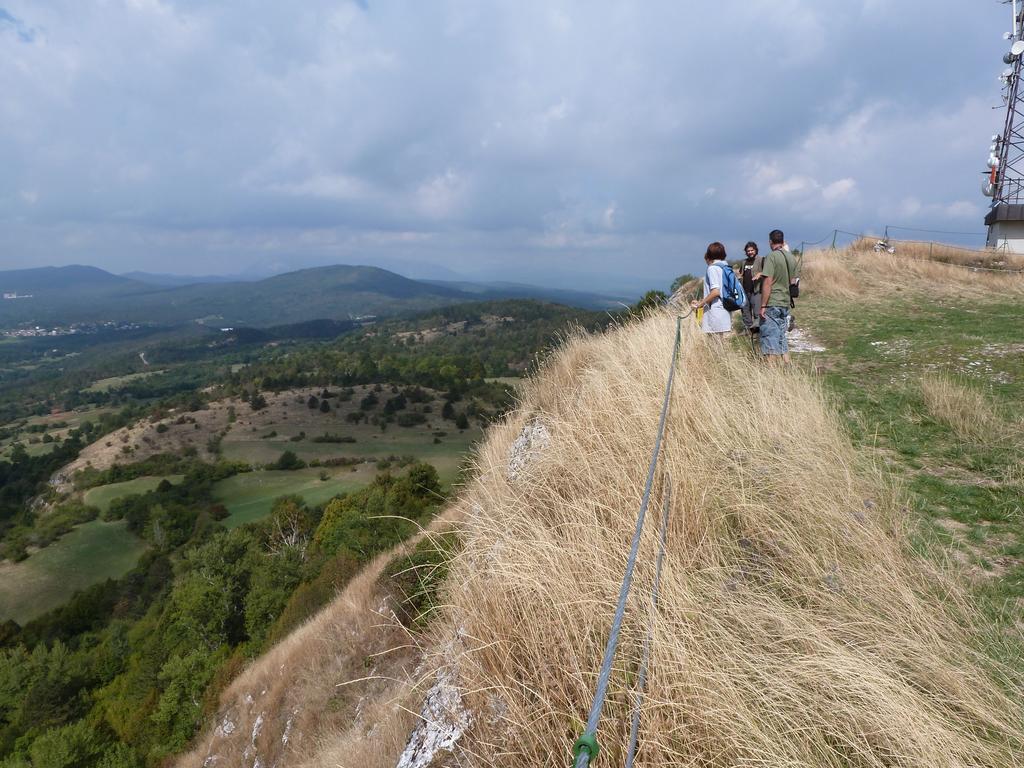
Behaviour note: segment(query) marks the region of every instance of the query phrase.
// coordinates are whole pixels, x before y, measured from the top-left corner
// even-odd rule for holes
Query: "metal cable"
[[[834,230],[838,234],[849,235],[849,236],[867,239],[881,239],[876,235],[870,235],[862,233],[857,233],[840,230]]]
[[[834,232],[819,240],[811,242],[809,241],[803,241],[804,246],[812,246],[821,244],[827,241],[833,237]]]
[[[645,692],[654,624],[658,606],[661,576],[667,540],[667,530],[672,487],[670,479],[663,504],[662,520],[654,584],[652,589],[651,614],[639,669],[636,687],[636,697],[625,764],[625,768],[633,768],[637,748],[642,706]]]
[[[597,686],[584,733],[574,744],[575,768],[588,768],[591,760],[596,757],[598,749],[596,734],[605,700],[613,662],[619,639],[627,600],[635,568],[636,561],[662,443],[681,339],[681,317],[677,317],[675,338],[669,372],[657,431],[634,533],[616,608],[599,675]]]

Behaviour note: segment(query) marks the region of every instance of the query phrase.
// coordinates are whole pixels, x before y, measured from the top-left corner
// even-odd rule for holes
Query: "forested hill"
[[[301,322],[322,318],[342,320],[364,315],[390,316],[464,302],[515,295],[524,298],[549,298],[551,290],[528,286],[500,287],[472,284],[439,284],[413,280],[377,267],[336,265],[296,271],[253,282],[204,283],[169,287],[116,276],[92,267],[70,266],[0,272],[0,289],[5,294],[16,294],[21,298],[0,300],[0,323],[8,326],[21,323],[58,324],[108,322],[149,322],[172,324],[199,321],[221,326],[230,325],[267,326]],[[588,308],[607,307],[615,302],[607,297],[573,291],[560,298]]]
[[[123,276],[118,276],[95,267],[80,265],[71,265],[62,267],[44,267],[27,269],[0,271],[0,290],[5,294],[17,294],[24,297],[59,298],[66,300],[77,294],[84,300],[91,298],[115,296],[149,290],[150,286],[138,280]]]

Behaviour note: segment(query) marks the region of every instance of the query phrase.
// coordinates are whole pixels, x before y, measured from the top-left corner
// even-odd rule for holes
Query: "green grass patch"
[[[266,467],[276,461],[284,451],[291,450],[304,462],[323,461],[339,458],[385,458],[391,456],[408,456],[433,464],[445,485],[455,481],[466,456],[483,434],[479,418],[473,417],[468,428],[459,430],[453,420],[443,418],[444,400],[435,392],[427,393],[429,400],[421,402],[408,402],[407,407],[390,413],[393,422],[383,428],[371,421],[387,419],[386,402],[397,394],[389,385],[374,393],[379,403],[364,413],[359,410],[360,403],[373,388],[360,385],[349,399],[330,397],[331,410],[325,413],[308,407],[308,393],[273,399],[267,408],[254,413],[247,407],[239,408],[237,419],[221,442],[222,455],[228,459]],[[455,412],[462,413],[469,405],[469,399],[455,403]],[[406,427],[397,423],[400,418],[408,422],[412,418],[421,422]],[[354,424],[350,417],[356,413],[369,420]],[[322,441],[324,435],[330,436],[330,441]]]
[[[130,533],[123,522],[108,523],[97,520],[79,526],[63,537],[20,563],[0,562],[0,620],[13,619],[22,624],[63,604],[77,591],[108,579],[121,577],[133,567],[145,548],[144,543]]]
[[[218,482],[214,485],[213,492],[215,500],[224,505],[230,514],[223,522],[229,529],[258,520],[269,513],[275,499],[284,495],[299,495],[311,506],[321,504],[339,494],[353,491],[368,485],[376,474],[376,467],[371,464],[349,467],[325,469],[315,468],[288,471],[266,470],[239,474]],[[322,472],[327,474],[328,480],[319,479]]]
[[[1019,614],[1024,601],[1024,488],[1020,476],[1020,403],[1024,398],[1024,314],[1016,304],[973,297],[926,301],[909,296],[859,303],[813,299],[799,303],[798,318],[828,350],[812,359],[825,370],[823,379],[855,443],[880,456],[889,472],[901,478],[911,500],[912,545],[922,556],[952,557],[968,568],[971,589],[983,614],[991,618],[988,630],[1001,638],[991,655],[1005,660],[1024,659],[1024,645],[1007,612]],[[985,397],[993,418],[1010,429],[1011,438],[967,439],[929,411],[920,384],[926,375],[947,376]]]
[[[130,495],[140,495],[156,489],[162,481],[166,479],[173,484],[180,483],[184,476],[180,475],[154,476],[140,477],[132,480],[95,487],[88,490],[84,496],[85,503],[98,508],[102,515],[106,513],[114,500]]]
[[[119,376],[106,378],[95,381],[88,387],[82,390],[86,392],[106,392],[112,390],[119,389],[130,383],[151,377],[166,372],[162,370],[155,371],[145,371]]]
[[[55,442],[46,443],[40,442],[28,442],[24,440],[13,441],[6,446],[0,454],[0,459],[10,458],[16,442],[20,442],[25,449],[27,454],[33,457],[45,455],[50,453],[59,445]]]

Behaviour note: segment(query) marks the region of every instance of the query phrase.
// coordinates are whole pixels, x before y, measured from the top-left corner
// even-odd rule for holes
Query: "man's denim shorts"
[[[769,306],[765,311],[765,317],[760,326],[760,340],[762,355],[782,355],[788,353],[788,341],[786,332],[788,324],[789,308]]]

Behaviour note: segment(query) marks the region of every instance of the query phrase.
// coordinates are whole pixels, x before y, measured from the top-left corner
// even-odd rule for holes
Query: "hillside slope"
[[[641,728],[639,765],[764,766],[1015,766],[1024,752],[1021,676],[982,654],[977,616],[958,580],[914,552],[904,494],[855,448],[812,372],[757,366],[736,347],[719,356],[687,322],[654,504],[672,487],[670,529],[661,604],[654,620],[651,675]],[[400,601],[380,562],[313,621],[255,664],[225,691],[217,725],[179,765],[378,766],[408,766],[565,766],[589,706],[633,527],[658,414],[674,327],[673,317],[657,315],[597,337],[573,338],[556,353],[523,393],[521,407],[490,433],[478,456],[478,474],[449,512],[462,541],[427,629],[411,631],[399,620]],[[622,764],[636,665],[649,623],[656,531],[648,525],[599,738],[604,748],[599,764]],[[824,260],[804,278],[838,295],[864,290],[846,264]],[[872,280],[882,280],[895,265],[882,256],[870,264]],[[982,277],[950,289],[962,295],[989,290]],[[921,277],[954,268],[923,265]],[[999,284],[1020,296],[1022,284]]]
[[[332,265],[305,269],[250,282],[216,280],[187,284],[167,282],[160,285],[117,276],[92,267],[52,267],[0,272],[0,287],[4,293],[17,293],[25,298],[0,301],[0,323],[136,322],[171,324],[204,321],[213,326],[267,326],[293,324],[321,318],[345,320],[355,316],[391,316],[480,300],[536,297],[545,300],[556,300],[574,306],[604,309],[617,303],[612,299],[584,292],[556,290],[524,285],[453,283],[417,281],[383,269],[366,266]]]
[[[0,320],[8,322],[51,322],[55,323],[117,321],[153,322],[175,324],[209,317],[221,325],[277,325],[319,318],[345,319],[352,315],[383,315],[427,309],[477,298],[458,290],[414,281],[388,271],[372,267],[337,265],[296,271],[252,282],[210,282],[171,287],[158,286],[116,276],[92,267],[41,268],[0,273],[0,286],[31,297],[0,302]]]

